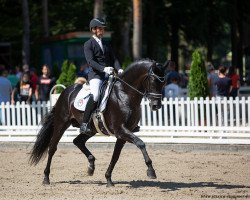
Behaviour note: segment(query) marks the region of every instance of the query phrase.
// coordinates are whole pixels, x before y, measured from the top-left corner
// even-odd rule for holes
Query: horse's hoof
[[[156,170],[150,169],[152,170],[147,170],[147,176],[151,179],[156,179],[157,177],[155,171]]]
[[[87,172],[89,176],[93,176],[95,169],[95,167],[88,166],[88,171]]]
[[[114,183],[112,181],[108,181],[107,184],[106,188],[107,187],[114,187]]]
[[[50,180],[48,178],[44,178],[43,183],[43,185],[50,185]]]

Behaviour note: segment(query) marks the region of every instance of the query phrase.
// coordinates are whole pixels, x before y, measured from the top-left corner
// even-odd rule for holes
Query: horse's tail
[[[39,132],[37,136],[36,141],[32,149],[30,158],[29,160],[31,165],[35,165],[38,164],[38,163],[44,155],[48,147],[53,134],[54,126],[54,119],[55,107],[53,107],[51,111],[48,114],[47,113],[43,119],[42,123],[42,127]]]

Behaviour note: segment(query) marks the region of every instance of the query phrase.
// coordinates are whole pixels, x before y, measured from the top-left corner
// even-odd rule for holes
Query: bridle
[[[151,99],[150,98],[150,97],[158,99],[161,99],[162,98],[162,94],[149,92],[150,90],[150,77],[155,77],[158,81],[163,82],[165,81],[165,77],[161,77],[155,74],[153,71],[152,67],[150,67],[148,71],[148,75],[144,78],[143,83],[146,82],[147,87],[145,88],[147,88],[145,92],[144,93],[140,91],[125,81],[120,78],[116,75],[115,76],[116,80],[117,79],[135,91],[144,97]]]

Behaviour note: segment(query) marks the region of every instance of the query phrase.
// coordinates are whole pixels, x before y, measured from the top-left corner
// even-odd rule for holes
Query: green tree
[[[58,84],[62,84],[67,87],[73,84],[76,78],[76,66],[72,63],[71,63],[67,60],[66,59],[63,63],[62,67],[62,71],[57,81],[55,82]],[[63,90],[60,88],[58,88],[57,91],[59,93]]]
[[[209,93],[208,87],[207,74],[204,61],[201,54],[198,50],[195,50],[192,55],[192,61],[190,71],[189,81],[188,88],[188,96],[192,99],[194,99],[194,97],[207,97]]]

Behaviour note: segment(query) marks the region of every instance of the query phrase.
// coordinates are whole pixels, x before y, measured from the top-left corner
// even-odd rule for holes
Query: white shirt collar
[[[91,36],[96,40],[103,52],[104,52],[102,41],[102,40],[95,35]]]
[[[101,42],[103,41],[95,35],[92,36],[98,43]]]

